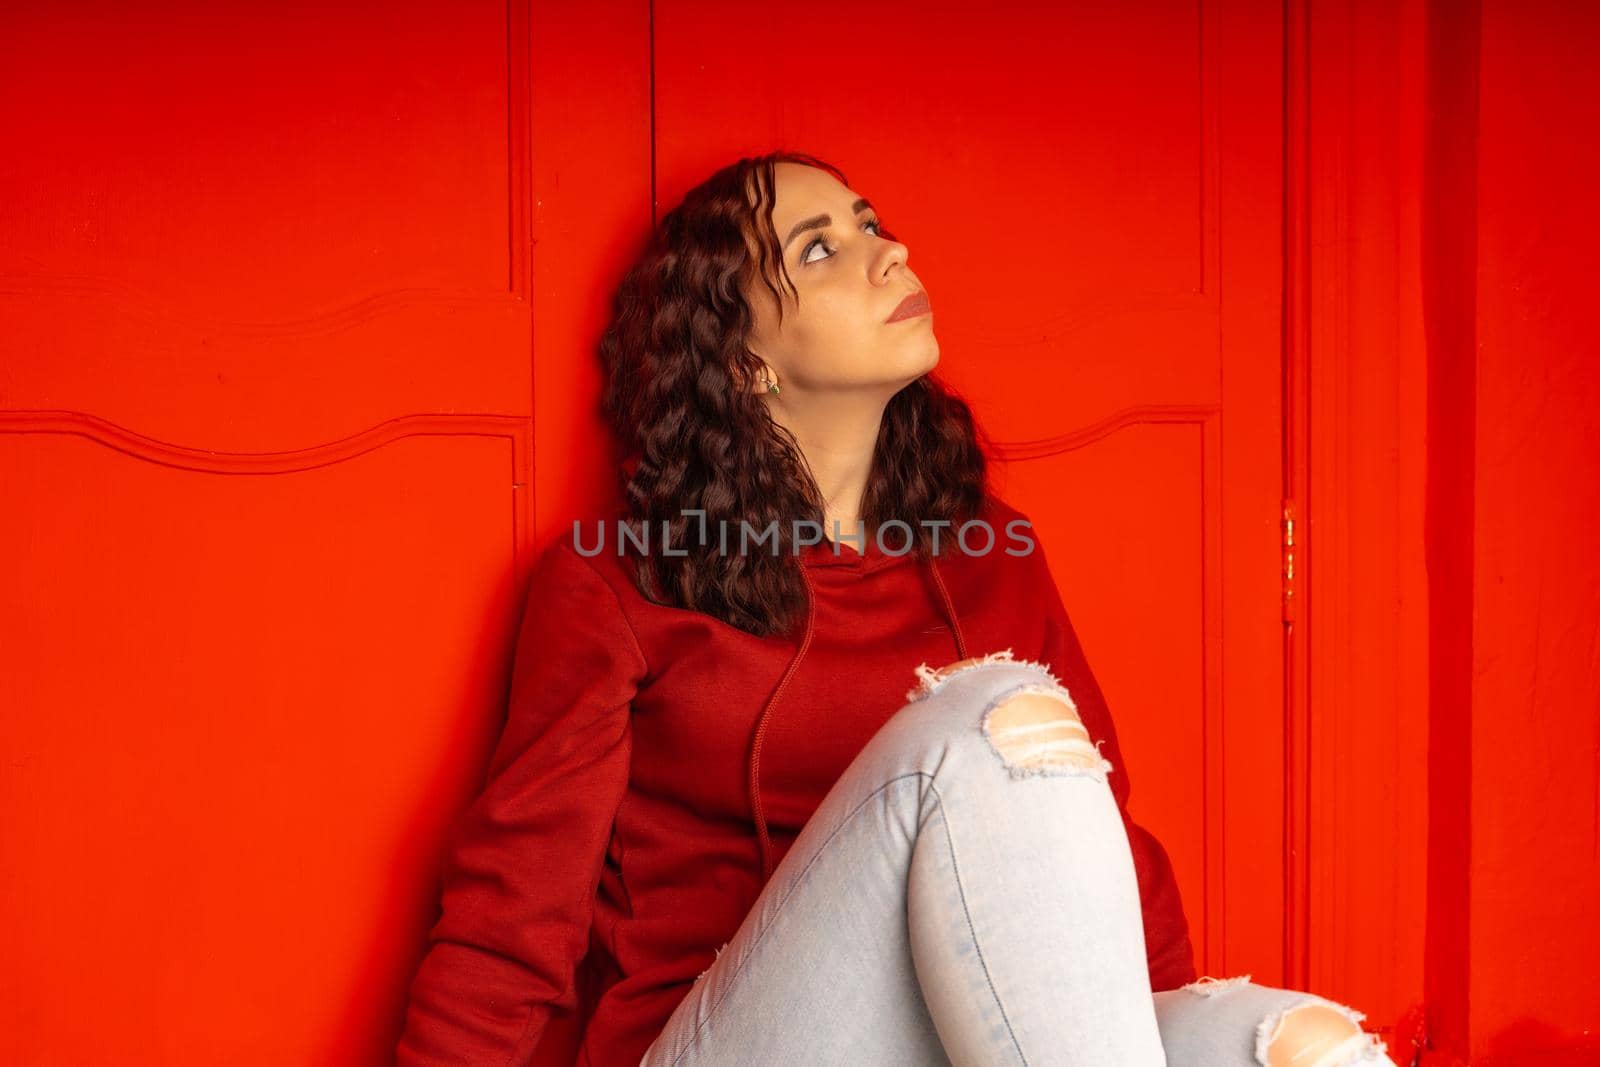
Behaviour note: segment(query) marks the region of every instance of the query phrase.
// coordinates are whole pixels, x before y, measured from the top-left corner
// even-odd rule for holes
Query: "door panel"
[[[654,7],[658,214],[707,172],[735,158],[779,146],[810,152],[841,167],[904,243],[936,306],[941,375],[967,397],[1000,446],[1000,490],[1032,516],[1116,717],[1134,787],[1132,809],[1166,844],[1176,863],[1203,973],[1250,969],[1262,983],[1284,974],[1283,673],[1278,520],[1281,504],[1280,389],[1281,10],[1251,2],[987,6],[810,4],[751,21],[734,2],[659,0]],[[1264,858],[1224,868],[1223,855]]]
[[[15,918],[0,941],[0,1062],[383,1063],[437,896],[438,853],[451,816],[473,791],[500,719],[530,525],[531,419],[528,169],[508,148],[509,114],[526,119],[528,56],[508,47],[508,33],[528,34],[526,10],[473,1],[449,5],[7,5],[0,19],[5,241],[0,246],[0,745],[8,764],[0,777],[0,910]]]

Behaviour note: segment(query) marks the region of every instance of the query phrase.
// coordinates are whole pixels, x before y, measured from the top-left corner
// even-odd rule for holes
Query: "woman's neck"
[[[809,417],[801,417],[774,404],[773,416],[795,436],[823,500],[824,534],[829,540],[856,536],[865,488],[869,481],[886,401],[880,400],[864,404],[808,404]]]

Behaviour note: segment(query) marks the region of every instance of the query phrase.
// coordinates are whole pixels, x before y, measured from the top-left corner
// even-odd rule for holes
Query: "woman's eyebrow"
[[[822,228],[832,224],[832,217],[826,213],[802,220],[795,225],[785,240],[783,247],[786,250],[796,237],[806,230]],[[852,212],[858,214],[864,210],[873,209],[870,201],[865,198],[859,198],[852,206]]]

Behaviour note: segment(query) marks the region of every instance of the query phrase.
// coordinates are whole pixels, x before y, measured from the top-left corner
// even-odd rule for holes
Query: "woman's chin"
[[[928,343],[898,354],[893,362],[883,367],[880,372],[886,376],[880,380],[895,391],[924,376],[936,368],[939,362],[940,352],[937,341],[929,338]]]

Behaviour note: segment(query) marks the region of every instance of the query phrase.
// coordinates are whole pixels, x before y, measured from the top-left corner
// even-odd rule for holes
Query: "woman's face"
[[[798,297],[780,285],[784,308],[780,325],[776,297],[759,277],[753,277],[744,290],[755,317],[746,346],[775,372],[785,402],[810,393],[869,391],[890,395],[935,367],[940,353],[930,311],[889,322],[890,316],[906,297],[924,288],[907,265],[907,246],[880,234],[876,211],[828,172],[802,164],[780,163],[776,167],[772,219],[787,271]]]

